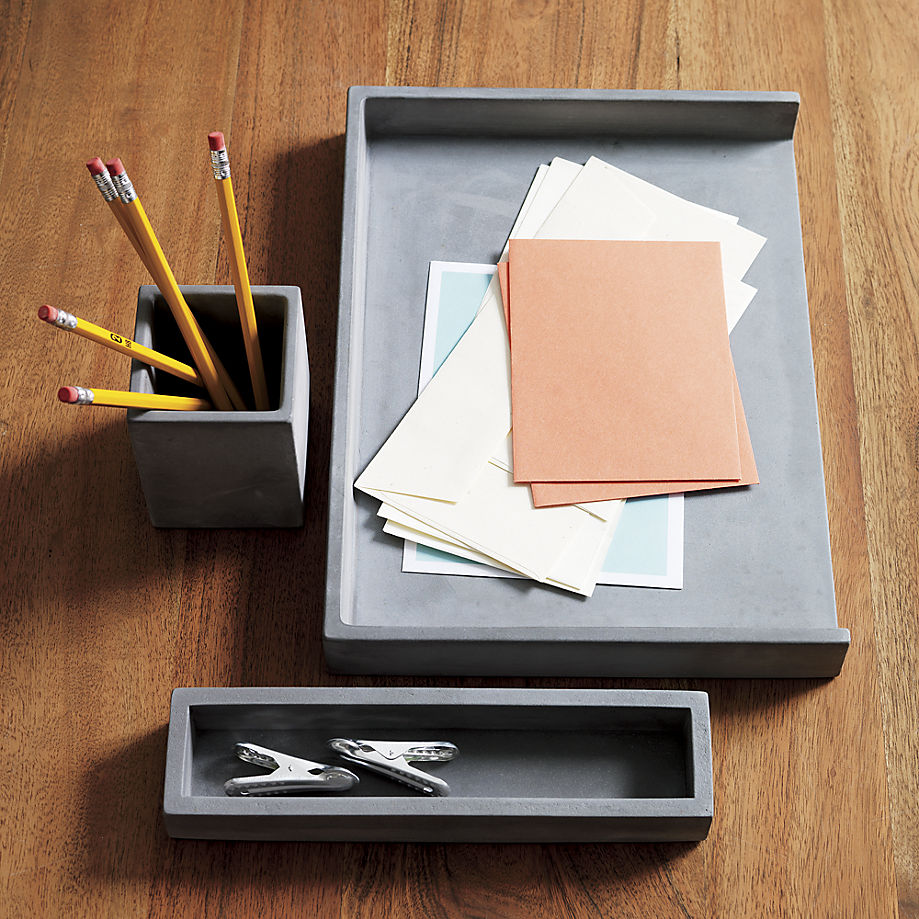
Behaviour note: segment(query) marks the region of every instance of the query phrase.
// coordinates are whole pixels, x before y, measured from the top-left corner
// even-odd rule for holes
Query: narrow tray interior
[[[730,338],[762,485],[686,497],[684,587],[677,590],[600,586],[590,600],[527,581],[402,573],[402,541],[383,533],[377,502],[359,493],[345,500],[340,618],[345,625],[440,628],[543,627],[575,630],[584,627],[836,628],[836,616],[804,280],[792,141],[749,137],[758,113],[754,102],[741,107],[745,120],[710,136],[693,136],[684,116],[678,133],[601,135],[579,131],[577,117],[565,121],[565,105],[554,105],[552,118],[540,118],[539,107],[528,103],[527,116],[502,137],[496,108],[463,105],[450,110],[465,119],[451,136],[442,116],[426,135],[422,130],[431,110],[414,100],[367,100],[366,156],[357,189],[358,222],[351,335],[352,387],[336,407],[357,417],[342,458],[344,495],[416,398],[428,265],[431,260],[495,262],[538,165],[559,155],[582,163],[592,154],[692,200],[732,214],[769,240],[745,278],[760,291]]]
[[[258,705],[192,706],[187,793],[196,796],[224,796],[223,783],[233,776],[268,774],[234,757],[234,744],[248,742],[316,761],[349,766],[361,779],[346,797],[418,797],[418,793],[356,766],[350,766],[326,748],[326,741],[333,736],[385,740],[447,740],[457,745],[461,754],[450,763],[418,765],[449,782],[452,798],[492,798],[609,799],[693,797],[692,740],[689,709],[673,708],[546,707],[430,705],[389,707],[366,705]]]

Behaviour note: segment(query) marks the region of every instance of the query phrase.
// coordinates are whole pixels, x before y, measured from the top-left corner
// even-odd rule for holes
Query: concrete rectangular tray
[[[817,677],[837,675],[849,644],[849,632],[837,626],[792,140],[798,107],[797,94],[391,88],[357,87],[350,90],[346,150],[343,235],[332,455],[324,645],[329,667],[342,672],[484,675]],[[537,167],[558,155],[583,163],[592,154],[695,201],[735,215],[769,239],[746,278],[759,292],[732,334],[732,347],[762,485],[687,496],[685,504],[685,570],[683,590],[600,586],[589,600],[526,581],[402,573],[401,541],[383,533],[376,502],[353,490],[353,482],[416,398],[427,272],[430,260],[495,262]]]
[[[172,698],[163,807],[167,831],[173,837],[279,840],[562,842],[697,840],[708,835],[713,806],[710,724],[707,694],[700,692],[632,690],[540,690],[394,688],[176,689]],[[231,777],[264,772],[234,757],[234,744],[245,741],[322,763],[347,765],[360,775],[360,784],[345,793],[256,798],[226,797],[222,784]],[[339,759],[325,744],[334,736],[378,740],[447,740],[459,746],[459,757],[446,764],[419,764],[450,784],[449,797],[428,797]]]

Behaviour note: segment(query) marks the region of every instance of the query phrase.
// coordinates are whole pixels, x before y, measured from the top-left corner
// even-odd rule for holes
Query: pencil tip
[[[68,403],[76,403],[79,395],[77,389],[72,386],[63,386],[58,391],[58,397],[61,402]]]
[[[57,309],[49,305],[42,305],[38,310],[38,315],[40,319],[49,322],[53,322],[57,319],[58,313]]]
[[[225,149],[225,141],[223,133],[218,131],[208,133],[208,141],[210,150],[217,151]]]
[[[120,175],[125,172],[121,159],[116,157],[105,162],[105,164],[109,171],[114,175]]]
[[[104,164],[100,157],[93,157],[85,163],[91,175],[101,175],[106,171]]]

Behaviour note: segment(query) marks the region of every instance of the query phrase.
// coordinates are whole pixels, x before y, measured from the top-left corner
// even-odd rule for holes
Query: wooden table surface
[[[626,0],[466,0],[313,0],[309,3],[137,2],[104,5],[13,0],[3,6],[0,52],[0,271],[2,417],[0,421],[2,777],[0,781],[0,915],[5,916],[630,917],[919,916],[919,735],[916,608],[919,441],[918,259],[919,20],[914,2],[857,0]],[[320,647],[332,378],[339,256],[346,91],[351,84],[770,90],[797,90],[803,99],[795,142],[839,617],[854,639],[841,676],[832,681],[600,681],[350,679],[327,672]],[[489,845],[266,844],[169,840],[160,813],[170,690],[183,685],[408,685],[680,686],[711,693],[717,810],[710,837],[699,845]],[[85,173],[88,156],[123,156],[180,282],[229,283],[229,266],[203,143],[211,129],[226,131],[252,280],[302,288],[312,369],[308,523],[298,531],[161,531],[150,527],[120,410],[62,407],[53,396],[62,382],[127,388],[125,359],[39,324],[35,309],[45,301],[130,335],[136,287],[149,279]]]

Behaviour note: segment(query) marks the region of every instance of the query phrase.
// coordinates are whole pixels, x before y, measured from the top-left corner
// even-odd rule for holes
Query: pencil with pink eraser
[[[203,381],[193,367],[155,350],[146,347],[68,312],[49,305],[42,305],[38,311],[38,317],[53,326],[70,332],[173,375],[194,385],[201,386]]]
[[[208,135],[211,161],[223,227],[230,242],[229,258],[257,411],[269,410],[269,403],[263,362],[259,344],[257,324],[230,172],[227,150],[222,132],[216,131]]]
[[[58,399],[63,403],[83,405],[97,405],[115,407],[160,410],[200,411],[213,409],[211,404],[205,399],[148,393],[90,388],[74,386],[63,386],[58,391]]]

